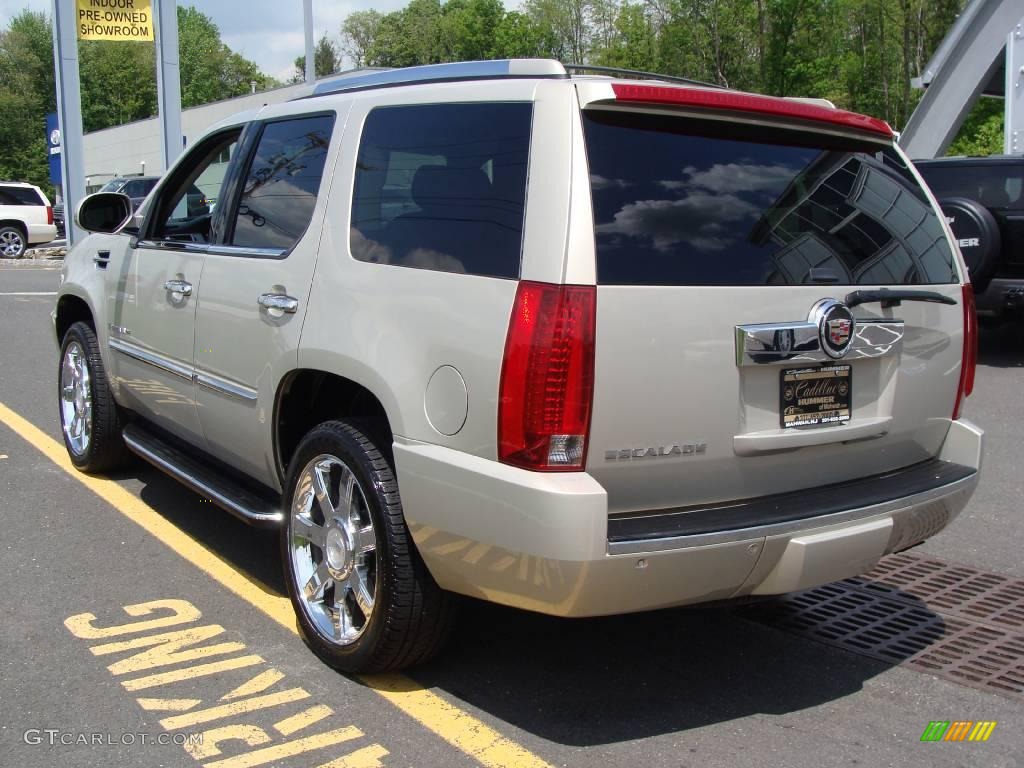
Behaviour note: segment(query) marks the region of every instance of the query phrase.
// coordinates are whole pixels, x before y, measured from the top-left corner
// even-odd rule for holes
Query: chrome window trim
[[[628,541],[608,542],[608,555],[629,555],[687,549],[693,547],[732,543],[751,539],[803,532],[833,525],[858,521],[867,518],[898,512],[964,493],[972,492],[978,482],[979,473],[975,471],[967,477],[913,495],[871,505],[820,516],[762,526],[751,527],[710,533]]]
[[[125,341],[111,338],[108,342],[109,348],[138,361],[142,362],[183,379],[191,381],[194,377],[192,369],[164,356],[146,350]]]
[[[196,372],[193,377],[196,384],[208,390],[249,402],[257,402],[257,390],[239,384],[213,374]]]
[[[821,346],[818,325],[805,321],[742,325],[735,328],[736,365],[740,367],[772,364],[776,365],[830,362],[839,362],[824,351]],[[882,357],[900,352],[905,332],[904,320],[866,320],[856,319],[854,326],[854,340],[847,352],[839,361]],[[777,334],[791,334],[790,351],[780,351],[776,349]]]
[[[191,241],[161,240],[139,240],[135,243],[137,248],[148,248],[164,250],[184,251],[189,253],[200,254],[205,254],[209,252],[210,244]]]
[[[205,252],[209,255],[234,256],[246,256],[262,258],[281,258],[287,254],[290,249],[238,246],[223,244],[208,245]]]

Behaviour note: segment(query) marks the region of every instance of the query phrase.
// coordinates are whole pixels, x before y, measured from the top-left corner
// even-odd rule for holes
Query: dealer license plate
[[[780,374],[780,422],[783,429],[841,424],[851,419],[852,382],[851,365],[827,365],[819,367],[784,369]]]

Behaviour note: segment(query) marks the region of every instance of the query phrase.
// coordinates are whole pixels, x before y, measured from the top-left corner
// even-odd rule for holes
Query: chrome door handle
[[[164,285],[166,291],[173,294],[179,294],[183,297],[189,296],[192,294],[193,288],[192,284],[182,280],[175,280],[167,280]]]
[[[297,311],[299,304],[297,299],[287,295],[281,294],[263,294],[258,297],[258,305],[272,312],[293,314]]]

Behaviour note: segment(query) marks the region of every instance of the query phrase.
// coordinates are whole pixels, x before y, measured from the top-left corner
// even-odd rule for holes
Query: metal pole
[[[1007,37],[1005,60],[1005,97],[1004,114],[1005,120],[1004,153],[1018,155],[1024,154],[1024,17],[1011,31]]]
[[[69,247],[83,238],[86,233],[78,227],[75,218],[78,205],[85,196],[86,189],[84,167],[83,130],[80,94],[78,44],[76,33],[76,4],[71,0],[53,0],[54,33],[53,37],[58,120],[62,138],[61,169],[65,217],[65,229]]]
[[[162,173],[168,169],[183,151],[183,137],[181,119],[181,99],[178,26],[176,0],[154,0],[155,36],[159,116],[161,132],[161,143]]]
[[[305,79],[307,83],[311,83],[315,81],[316,77],[315,70],[315,61],[314,38],[312,0],[303,0],[304,10],[305,44]]]

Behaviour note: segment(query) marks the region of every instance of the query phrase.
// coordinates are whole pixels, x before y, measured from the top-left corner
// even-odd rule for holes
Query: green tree
[[[505,12],[494,32],[494,58],[556,58],[559,43],[550,27],[545,26],[526,14],[515,11]]]
[[[980,98],[963,123],[957,137],[951,144],[947,152],[948,155],[965,155],[984,156],[1001,153],[1004,148],[1004,104],[1001,99],[989,98]]]
[[[183,107],[189,107],[229,98],[250,92],[253,82],[260,91],[274,82],[263,74],[255,64],[236,53],[222,42],[219,29],[210,18],[193,7],[179,7],[178,12],[181,86]]]
[[[317,41],[314,51],[314,71],[316,77],[323,77],[339,71],[341,67],[341,51],[338,45],[325,34]],[[305,68],[306,58],[304,54],[294,60],[295,72],[292,78],[293,83],[305,81]]]
[[[383,16],[378,11],[377,10],[358,11],[348,15],[342,25],[340,50],[343,54],[348,57],[355,67],[362,67],[367,65],[369,55],[378,34]]]
[[[443,59],[449,61],[482,60],[494,57],[496,31],[505,13],[501,0],[448,0],[443,7],[440,23],[440,38]]]
[[[53,190],[48,177],[47,146],[45,134],[45,115],[55,110],[55,95],[52,39],[47,15],[26,10],[14,17],[6,30],[0,32],[0,112],[4,117],[0,122],[0,179],[27,181],[43,188],[52,198]]]
[[[137,42],[92,41],[79,43],[82,116],[84,131],[89,132],[150,117],[157,113],[157,97],[154,46]]]

